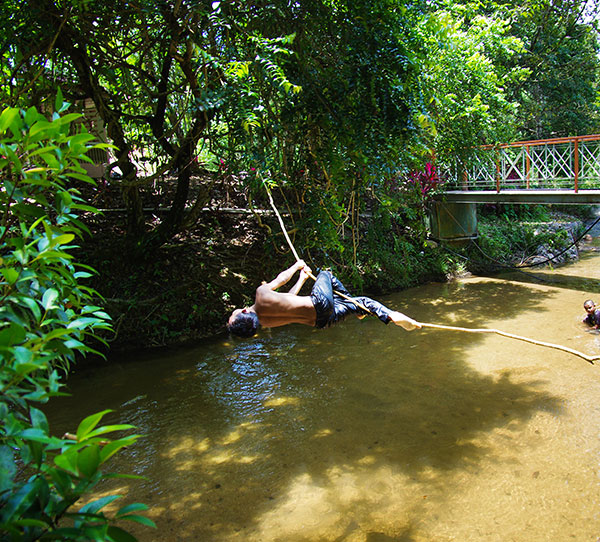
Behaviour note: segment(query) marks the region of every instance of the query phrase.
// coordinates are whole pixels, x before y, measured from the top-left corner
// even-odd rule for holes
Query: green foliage
[[[370,2],[328,2],[308,1],[291,9],[282,3],[257,8],[251,27],[264,36],[275,32],[294,35],[288,46],[294,53],[282,56],[282,64],[289,78],[302,90],[284,100],[278,98],[275,86],[262,84],[257,80],[252,83],[252,111],[261,118],[245,132],[240,131],[236,144],[226,158],[239,171],[257,170],[259,174],[245,177],[254,198],[264,200],[263,180],[282,189],[279,203],[295,210],[293,226],[301,232],[302,249],[319,261],[343,267],[356,268],[362,235],[360,215],[368,210],[370,200],[388,201],[384,179],[393,177],[398,180],[411,151],[410,141],[420,132],[415,119],[424,111],[419,71],[421,60],[414,22],[421,12],[419,7],[398,2],[374,4]]]
[[[482,105],[490,105],[489,115],[492,122],[504,122],[514,130],[518,139],[536,139],[596,133],[600,117],[597,90],[600,63],[598,57],[598,3],[584,0],[537,0],[523,4],[511,2],[457,2],[448,0],[440,3],[445,7],[441,13],[451,13],[452,24],[458,23],[459,27],[450,31],[451,36],[465,42],[456,44],[450,51],[450,57],[456,50],[465,68],[455,64],[457,78],[449,71],[450,97],[452,101],[455,87],[461,97],[463,82],[474,99],[481,95]],[[483,65],[477,60],[477,55],[483,55],[489,63],[489,79],[476,74]],[[512,134],[499,132],[494,140],[484,132],[487,142],[507,141]],[[493,111],[499,103],[498,98],[513,106],[503,114],[501,110]],[[497,78],[497,88],[501,96],[490,95],[488,83]],[[470,34],[481,42],[474,48],[468,43]],[[483,81],[483,86],[471,86],[468,81]],[[458,133],[466,127],[458,125]]]
[[[476,10],[472,4],[464,5],[446,2],[446,6],[422,20],[421,31],[427,54],[424,75],[428,95],[431,102],[429,117],[421,120],[425,129],[431,124],[430,145],[435,149],[438,159],[443,163],[452,163],[456,158],[467,160],[479,145],[511,140],[514,133],[514,118],[518,104],[508,98],[506,88],[520,81],[528,73],[517,64],[513,68],[505,65],[523,51],[523,44],[519,39],[511,35],[509,22],[496,13],[485,13],[483,9]]]
[[[517,8],[513,5],[504,6],[506,16],[513,20],[512,33],[524,43],[525,49],[518,59],[518,64],[528,70],[528,75],[520,84],[511,86],[507,90],[511,96],[521,104],[517,117],[517,123],[523,139],[535,139],[596,133],[599,129],[600,109],[597,100],[598,79],[600,75],[598,55],[598,3],[581,0],[539,0],[528,5],[528,9]]]
[[[77,214],[96,210],[85,205],[73,183],[92,182],[80,164],[94,137],[84,131],[70,135],[71,124],[80,115],[63,113],[67,107],[59,93],[55,112],[50,121],[33,107],[25,111],[7,107],[0,115],[0,513],[1,540],[131,540],[130,535],[109,521],[101,509],[118,496],[91,502],[76,511],[73,505],[104,477],[101,467],[117,451],[135,441],[137,436],[133,435],[108,441],[106,434],[132,428],[128,425],[97,426],[106,412],[93,415],[80,422],[76,435],[59,438],[51,436],[46,416],[35,405],[61,394],[62,380],[77,355],[95,351],[88,344],[93,339],[100,340],[98,333],[110,329],[109,316],[92,301],[96,293],[81,282],[93,272],[91,268],[77,264],[72,257],[73,241],[86,230]],[[147,519],[130,514],[133,509],[125,507],[114,517],[147,523]]]
[[[480,223],[479,230],[481,236],[479,240],[479,244],[484,251],[491,259],[508,264],[507,256],[512,256],[516,254],[532,254],[538,245],[536,237],[531,229],[527,228],[515,228],[515,222],[506,218],[502,218]]]
[[[46,5],[26,0],[26,9],[14,10],[12,3],[0,5],[0,20],[17,30],[7,33],[6,46],[0,50],[6,63],[1,75],[6,99],[14,103],[47,95],[57,79],[74,82],[71,92],[92,97],[116,147],[115,161],[123,173],[121,184],[128,215],[128,229],[137,246],[159,245],[198,220],[198,210],[206,204],[207,190],[190,190],[190,177],[199,158],[210,170],[221,157],[235,171],[258,170],[278,184],[289,185],[301,197],[314,189],[307,212],[318,215],[323,192],[332,203],[331,218],[315,236],[334,231],[347,216],[351,197],[362,199],[367,189],[378,184],[381,168],[398,169],[400,157],[409,155],[405,142],[419,130],[415,120],[425,110],[418,76],[421,59],[416,51],[415,21],[423,8],[396,0],[378,4],[364,1],[324,2],[314,0],[292,5],[282,0],[265,4],[229,2],[158,3],[144,0],[134,5],[123,0]],[[143,192],[150,190],[157,177],[145,175],[137,162],[140,156],[160,173],[174,172],[171,213],[162,213],[149,235],[141,213]],[[244,180],[260,195],[261,186],[248,177]],[[306,220],[319,224],[319,215]]]
[[[442,280],[446,274],[446,268],[447,264],[443,252],[435,250],[434,246],[422,239],[419,241],[416,237],[416,232],[412,232],[409,228],[401,229],[396,219],[386,225],[384,218],[383,223],[374,222],[379,225],[370,227],[366,234],[359,253],[358,264],[361,275],[360,280],[355,276],[355,283],[372,293],[388,292],[408,288],[430,280]]]

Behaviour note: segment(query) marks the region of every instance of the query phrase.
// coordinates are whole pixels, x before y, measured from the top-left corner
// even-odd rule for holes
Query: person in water
[[[298,293],[312,272],[304,261],[300,260],[286,270],[281,272],[274,280],[257,287],[254,304],[249,307],[234,310],[228,321],[227,328],[233,334],[245,338],[254,336],[260,326],[277,327],[294,323],[302,324],[320,328],[328,327],[341,321],[352,313],[360,318],[371,314],[376,316],[385,324],[391,322],[408,330],[422,327],[418,322],[397,311],[390,310],[382,304],[368,297],[362,296],[352,298],[361,306],[337,294],[336,292],[352,297],[340,281],[329,271],[320,271],[309,296],[300,296]],[[289,292],[277,292],[276,290],[286,284],[299,270],[299,277]]]
[[[600,329],[600,309],[597,309],[595,304],[593,300],[589,299],[584,302],[584,308],[586,311],[587,315],[583,322],[590,326],[596,329]]]

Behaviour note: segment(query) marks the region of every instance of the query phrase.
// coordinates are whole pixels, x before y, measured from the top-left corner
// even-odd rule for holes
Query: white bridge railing
[[[467,169],[458,167],[455,174],[451,175],[446,188],[452,190],[494,190],[498,192],[504,189],[537,189],[572,190],[576,192],[581,189],[600,189],[600,134],[586,136],[526,141],[482,147],[482,151],[474,160]]]

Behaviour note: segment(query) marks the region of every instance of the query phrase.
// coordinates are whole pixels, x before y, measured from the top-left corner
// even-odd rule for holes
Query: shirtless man
[[[227,326],[230,332],[241,337],[252,337],[261,325],[265,327],[277,327],[293,323],[303,324],[319,328],[328,327],[342,320],[350,314],[355,314],[360,318],[370,314],[377,316],[384,323],[392,322],[408,330],[422,327],[419,323],[403,314],[389,309],[380,303],[367,297],[353,297],[362,307],[351,301],[340,296],[335,292],[340,292],[346,296],[351,297],[341,282],[328,271],[321,271],[309,296],[300,296],[298,293],[312,272],[302,259],[286,270],[281,272],[275,279],[258,287],[256,291],[255,302],[252,306],[234,310],[229,319]],[[277,292],[276,290],[287,283],[299,271],[300,273],[296,282],[289,292]]]

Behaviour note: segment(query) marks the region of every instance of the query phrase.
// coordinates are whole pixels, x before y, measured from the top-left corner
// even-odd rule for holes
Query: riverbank
[[[480,237],[477,248],[482,256],[488,259],[489,271],[506,267],[525,268],[545,266],[559,266],[569,262],[576,261],[579,257],[579,246],[583,232],[590,220],[587,216],[588,210],[578,215],[572,214],[562,211],[542,209],[542,216],[525,216],[520,218],[512,215],[490,215],[480,217],[479,224]]]

